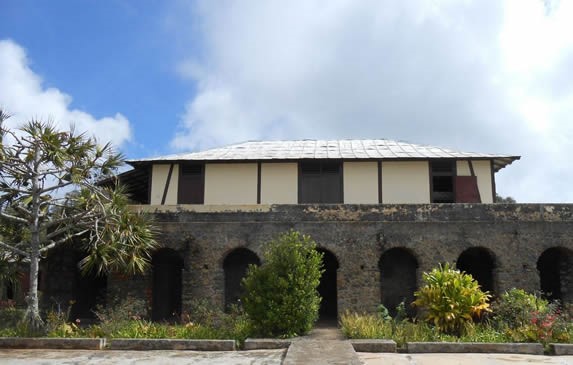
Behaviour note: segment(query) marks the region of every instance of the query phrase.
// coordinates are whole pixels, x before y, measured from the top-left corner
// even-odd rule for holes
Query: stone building
[[[76,299],[83,309],[98,301],[95,293],[119,293],[144,298],[150,302],[154,319],[166,319],[185,310],[193,300],[204,299],[221,308],[236,302],[240,295],[240,282],[249,264],[259,264],[264,243],[291,228],[312,236],[324,253],[326,271],[318,288],[323,298],[320,315],[333,317],[345,310],[373,311],[380,302],[392,309],[403,300],[410,301],[424,271],[444,262],[456,262],[458,267],[472,274],[484,288],[495,294],[512,287],[543,291],[552,298],[571,301],[573,294],[570,270],[573,245],[573,206],[550,204],[495,204],[495,173],[520,158],[515,156],[460,152],[434,147],[384,140],[322,140],[248,142],[200,152],[128,161],[134,169],[118,176],[129,188],[138,210],[152,213],[161,232],[159,241],[162,246],[153,256],[152,268],[148,274],[140,277],[111,276],[107,278],[83,278],[76,275],[65,284],[58,280],[44,279],[45,292]],[[68,263],[46,261],[59,269],[73,265],[77,258],[70,258]]]

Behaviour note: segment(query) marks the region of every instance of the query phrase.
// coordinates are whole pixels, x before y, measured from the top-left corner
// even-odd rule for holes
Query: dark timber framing
[[[166,200],[167,194],[168,192],[171,179],[173,170],[174,168],[174,164],[172,163],[171,162],[167,178],[165,185],[163,194],[161,202],[161,205],[164,205]]]
[[[492,202],[495,203],[496,203],[496,194],[497,196],[496,190],[495,177],[495,173],[494,169],[493,160],[489,160],[490,162],[490,171],[491,177],[492,195]]]
[[[257,204],[261,204],[261,185],[262,163],[259,161],[257,164]]]
[[[378,203],[381,204],[383,203],[383,199],[382,180],[382,162],[383,161],[379,160],[377,162],[377,168],[378,188]]]

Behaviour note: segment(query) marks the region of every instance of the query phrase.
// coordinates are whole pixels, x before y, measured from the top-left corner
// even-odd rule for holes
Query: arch
[[[237,304],[240,298],[243,294],[241,283],[242,279],[245,277],[248,268],[251,264],[259,266],[260,264],[260,259],[254,252],[246,248],[241,247],[233,250],[226,255],[223,263],[225,286],[225,308],[228,309],[233,304]]]
[[[76,281],[74,291],[74,295],[75,303],[72,307],[70,315],[72,319],[82,318],[95,319],[94,311],[98,305],[104,305],[106,301],[107,283],[107,275],[103,274],[99,274],[91,272],[84,274],[82,274],[79,269],[76,272]]]
[[[491,294],[495,292],[494,274],[495,264],[495,258],[493,253],[488,249],[481,247],[473,247],[465,250],[460,254],[455,265],[458,269],[471,275],[479,284],[484,291],[489,291]]]
[[[80,267],[80,262],[86,255],[86,253],[73,247],[67,247],[63,246],[56,249],[49,253],[42,265],[38,280],[41,290],[43,291],[45,300],[44,305],[64,305],[73,301],[70,311],[70,319],[75,320],[75,319],[88,320],[95,319],[94,311],[98,305],[105,305],[106,301],[107,285],[107,276],[104,274],[99,275],[93,272],[82,273]]]
[[[414,293],[417,288],[417,277],[418,261],[411,251],[405,248],[398,247],[387,250],[381,256],[379,261],[380,279],[381,302],[389,311],[393,317],[396,313],[396,307],[403,301],[405,302],[408,315],[413,317],[414,311],[410,304],[414,299]]]
[[[338,314],[337,297],[337,271],[339,267],[339,262],[335,255],[329,250],[322,248],[318,248],[319,252],[323,253],[323,267],[324,271],[321,277],[319,285],[317,289],[319,294],[322,298],[319,311],[319,319],[336,319]]]
[[[181,312],[182,292],[182,280],[183,260],[181,256],[177,251],[167,248],[162,248],[154,253],[152,257],[152,319],[158,321],[172,320],[176,319]]]
[[[560,247],[554,247],[546,250],[541,254],[537,262],[537,268],[540,279],[540,290],[547,299],[554,300],[559,300],[563,302],[570,302],[573,295],[573,278],[572,276],[573,252],[568,249]]]

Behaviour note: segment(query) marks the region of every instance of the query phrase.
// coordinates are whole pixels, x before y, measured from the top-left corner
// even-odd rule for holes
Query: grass
[[[517,329],[497,328],[487,322],[468,325],[462,335],[458,336],[441,333],[425,322],[405,320],[401,321],[390,319],[384,319],[374,314],[362,314],[347,312],[341,316],[340,322],[341,330],[346,337],[353,339],[390,339],[395,341],[399,347],[403,347],[406,342],[481,342],[498,343],[521,342],[539,342],[545,345],[550,342],[571,343],[573,338],[573,324],[569,323],[568,327],[547,337],[540,336],[534,327],[526,326]]]

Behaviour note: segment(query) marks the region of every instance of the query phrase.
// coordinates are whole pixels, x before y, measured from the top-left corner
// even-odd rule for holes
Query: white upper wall
[[[261,163],[261,204],[297,204],[298,200],[298,163]]]
[[[205,168],[205,182],[204,205],[234,205],[257,204],[258,163],[206,163]],[[417,204],[430,203],[429,161],[382,161],[382,203],[391,204]],[[298,204],[298,162],[273,162],[261,164],[260,204]],[[376,161],[345,161],[343,167],[344,204],[378,204],[378,167]],[[165,205],[177,205],[177,197],[179,174],[179,164],[174,164],[166,195],[165,188],[171,164],[154,164],[152,170],[150,204],[160,205],[165,193]],[[473,160],[472,162],[482,203],[493,203],[492,169],[490,160]],[[471,176],[468,160],[457,160],[456,164],[457,176]]]
[[[392,162],[382,161],[382,202],[389,204],[417,204],[430,203],[429,165],[428,161],[398,161]]]
[[[154,164],[152,168],[151,194],[150,199],[150,204],[155,205],[160,205],[162,202],[166,184],[168,177],[171,164]],[[177,196],[178,186],[179,168],[178,164],[173,164],[173,168],[170,180],[169,189],[168,187],[165,203],[167,205],[177,204]]]
[[[205,166],[205,185],[204,204],[257,204],[257,163],[217,163],[211,164],[207,163]]]
[[[377,162],[373,161],[371,162],[343,162],[343,169],[344,203],[349,204],[378,204],[378,169]]]

